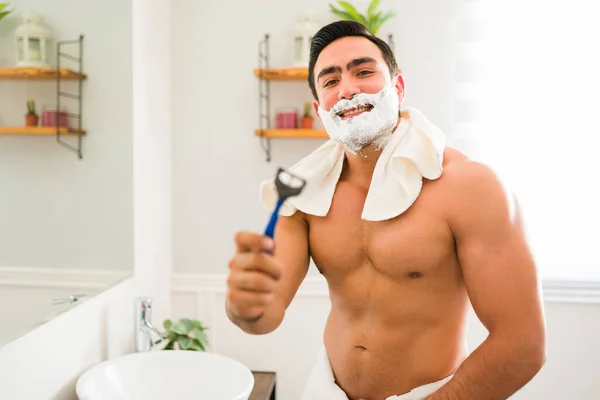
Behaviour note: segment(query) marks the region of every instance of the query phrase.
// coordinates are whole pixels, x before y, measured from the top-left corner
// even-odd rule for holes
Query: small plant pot
[[[25,117],[25,122],[26,126],[38,126],[39,118],[39,116],[38,115],[34,115],[26,114]]]
[[[313,125],[314,119],[313,117],[302,117],[300,123],[301,121],[301,128],[304,129],[313,129]]]

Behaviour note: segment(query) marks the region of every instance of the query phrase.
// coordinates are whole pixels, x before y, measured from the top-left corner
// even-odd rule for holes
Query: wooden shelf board
[[[0,126],[0,135],[56,135],[56,127],[48,127],[44,126],[28,127],[24,126],[18,127],[8,127]],[[80,132],[78,130],[65,128],[62,127],[59,129],[61,134],[70,135],[76,135]],[[81,133],[86,134],[86,130],[82,130]]]
[[[308,68],[271,68],[267,69],[254,69],[254,74],[255,76],[265,80],[292,81],[303,81],[307,80],[308,76]]]
[[[0,68],[0,80],[55,80],[57,77],[57,68],[41,68],[19,67],[15,68]],[[61,68],[59,71],[61,79],[68,80],[83,80],[87,79],[87,76],[66,68]]]
[[[271,138],[318,138],[329,139],[328,133],[324,130],[304,129],[271,129],[269,130],[264,130],[264,137]],[[255,130],[255,136],[261,136],[261,130]]]

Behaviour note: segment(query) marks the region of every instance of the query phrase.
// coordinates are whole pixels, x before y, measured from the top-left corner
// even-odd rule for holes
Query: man
[[[304,399],[447,399],[506,399],[532,379],[545,363],[545,324],[535,266],[523,232],[518,206],[489,168],[444,145],[443,136],[415,110],[398,112],[404,96],[404,83],[389,47],[359,24],[343,20],[323,27],[313,38],[308,81],[315,97],[315,108],[332,140],[290,170],[307,176],[307,189],[282,212],[273,241],[259,233],[239,232],[236,236],[237,252],[230,262],[226,308],[229,319],[247,333],[262,335],[278,328],[297,290],[306,275],[311,257],[328,282],[332,307],[324,332],[324,351],[309,379]],[[465,345],[467,316],[471,305],[490,335],[471,354]],[[263,186],[263,202],[273,204],[266,193],[273,188],[271,180]]]

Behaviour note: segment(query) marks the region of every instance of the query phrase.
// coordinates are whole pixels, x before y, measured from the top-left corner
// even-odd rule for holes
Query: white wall
[[[83,141],[83,160],[78,160],[77,155],[59,144],[54,136],[14,136],[0,135],[0,221],[0,266],[27,266],[32,267],[131,270],[133,262],[132,157],[132,116],[131,1],[111,0],[100,2],[69,0],[11,0],[16,12],[0,22],[0,67],[12,67],[16,65],[15,29],[22,21],[22,13],[28,11],[41,12],[54,38],[48,51],[50,64],[56,66],[56,40],[76,40],[83,33],[83,67],[89,78],[83,83],[82,122],[88,133]],[[35,100],[40,119],[44,107],[56,108],[56,81],[0,81],[0,126],[23,126],[27,99]],[[77,101],[63,97],[60,106],[77,113]],[[77,81],[63,81],[61,91],[77,93]],[[71,45],[61,50],[74,56],[79,56],[78,45]],[[78,69],[77,63],[61,58],[61,66]],[[77,137],[62,137],[64,141],[76,146]]]
[[[253,369],[277,371],[278,375],[278,398],[297,400],[313,362],[329,307],[324,287],[314,267],[280,328],[269,336],[244,335],[228,321],[224,313],[224,282],[228,261],[233,253],[233,232],[244,229],[263,231],[269,214],[258,203],[259,182],[273,173],[278,166],[289,166],[321,144],[323,140],[274,140],[272,144],[273,162],[266,164],[258,139],[252,134],[258,123],[258,83],[251,70],[257,67],[258,43],[266,32],[271,34],[271,67],[287,67],[291,58],[290,31],[297,13],[310,10],[316,11],[327,18],[327,3],[315,0],[298,3],[269,0],[254,1],[230,0],[219,3],[172,1],[173,100],[174,263],[172,317],[195,317],[204,321],[211,329],[212,350],[240,360]],[[385,38],[389,30],[395,34],[396,51],[407,85],[407,106],[417,107],[449,134],[448,142],[476,158],[485,158],[491,146],[485,145],[486,135],[468,137],[462,129],[466,126],[455,111],[458,90],[455,84],[455,74],[463,53],[457,38],[459,11],[465,4],[484,2],[426,0],[415,1],[382,2],[382,8],[394,7],[399,16],[381,32]],[[600,347],[596,339],[600,331],[599,284],[544,280],[544,292],[548,326],[549,360],[541,373],[514,399],[567,399],[590,400],[598,398],[600,384],[594,374],[600,359]],[[271,83],[273,108],[300,105],[311,96],[304,82]],[[468,343],[472,349],[486,336],[478,321],[472,320]],[[562,271],[570,271],[572,264],[561,264]]]
[[[87,368],[105,359],[133,351],[133,297],[140,295],[153,296],[156,300],[154,317],[157,322],[169,314],[168,274],[171,268],[171,242],[170,123],[168,115],[164,111],[169,105],[169,6],[167,0],[154,0],[150,7],[147,1],[133,0],[133,96],[134,102],[133,117],[133,177],[135,221],[134,225],[135,277],[127,280],[0,349],[0,399],[75,399],[74,385],[78,376]]]

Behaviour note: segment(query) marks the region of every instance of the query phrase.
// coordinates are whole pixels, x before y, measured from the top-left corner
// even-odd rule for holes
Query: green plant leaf
[[[195,329],[206,330],[208,329],[208,327],[201,325],[203,324],[199,321],[195,320],[194,322],[193,320],[193,325]]]
[[[380,17],[372,24],[371,31],[374,34],[378,33],[377,32],[383,24],[384,23],[396,14],[392,11],[387,12],[387,13]]]
[[[176,333],[182,335],[186,335],[190,333],[193,328],[194,330],[194,324],[192,320],[183,318],[176,323],[171,327],[171,330]]]
[[[375,19],[376,19],[376,14],[375,12],[378,7],[380,3],[380,0],[372,0],[372,1],[368,8],[367,13],[367,18],[371,21]]]
[[[175,342],[175,341],[170,340],[163,348],[163,350],[175,350],[174,346]]]
[[[173,323],[172,322],[170,319],[168,319],[163,322],[163,325],[166,330],[170,330],[171,327]]]
[[[194,338],[200,342],[203,347],[207,347],[209,343],[208,337],[204,331],[202,330],[195,330],[194,333]]]
[[[355,21],[354,17],[351,15],[332,6],[330,6],[330,12],[335,15],[339,17],[344,20]]]
[[[179,345],[182,350],[186,350],[190,349],[191,345],[192,345],[193,339],[189,337],[179,337],[177,341]]]
[[[4,10],[9,4],[10,3],[0,3],[0,11]]]
[[[201,351],[205,351],[205,348],[201,342],[196,340],[193,340],[190,345],[190,350]]]
[[[346,1],[339,0],[338,2],[340,6],[342,6],[348,14],[349,14],[353,17],[355,21],[359,22],[366,26],[367,22],[364,16],[358,12],[358,10],[351,4]]]

